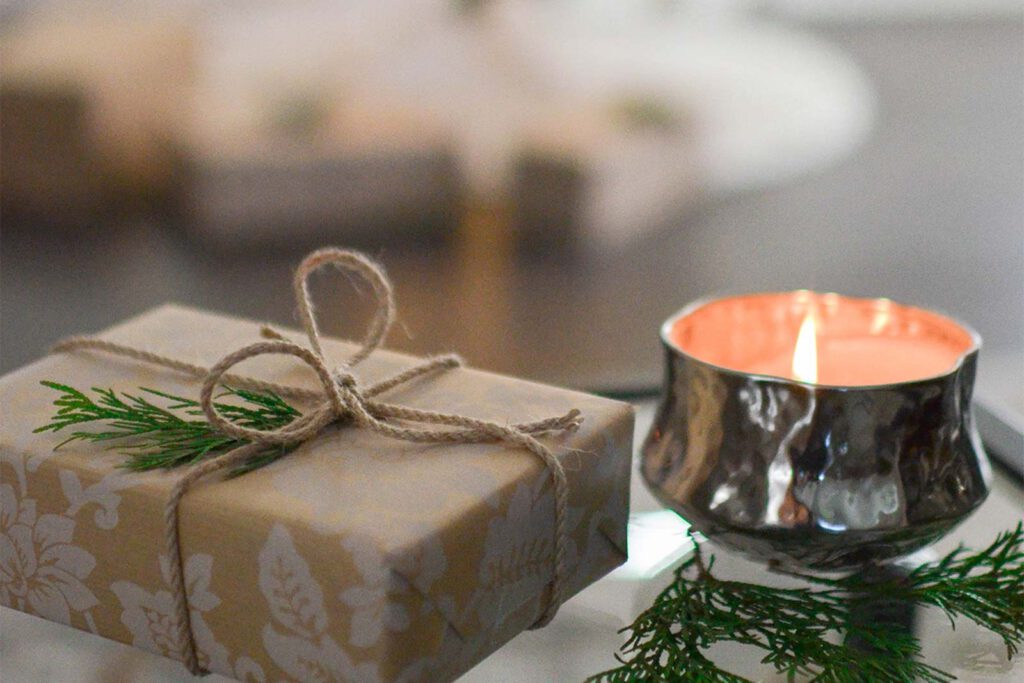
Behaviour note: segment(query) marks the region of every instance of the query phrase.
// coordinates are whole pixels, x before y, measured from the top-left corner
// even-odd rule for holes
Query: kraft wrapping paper
[[[283,459],[243,477],[205,480],[187,494],[181,506],[182,539],[193,627],[204,668],[245,681],[433,681],[453,679],[533,623],[542,611],[552,569],[553,499],[549,473],[533,455],[501,444],[423,445],[396,441],[352,427],[331,427]],[[64,434],[32,434],[52,417],[54,392],[39,385],[40,380],[134,392],[141,386],[195,398],[199,382],[170,371],[96,352],[51,355],[0,379],[0,600],[4,605],[178,659],[163,546],[162,508],[179,471],[132,473],[118,467],[124,457],[100,445],[76,442],[54,451]],[[578,432],[544,437],[567,468],[570,486],[569,595],[598,579],[625,559],[633,412],[627,404],[469,369],[459,369],[389,392],[388,401],[512,423],[541,419],[578,406],[586,419]],[[258,339],[258,324],[168,304],[108,330],[104,337],[210,365],[226,351]],[[317,386],[308,369],[285,358],[264,356],[238,367],[238,372],[289,384]],[[408,356],[380,350],[358,367],[361,381],[371,382],[414,363]],[[329,339],[325,351],[332,357],[345,358],[353,346]]]

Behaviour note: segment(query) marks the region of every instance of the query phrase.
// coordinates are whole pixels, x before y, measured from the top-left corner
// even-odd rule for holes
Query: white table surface
[[[551,624],[543,630],[524,632],[460,679],[467,683],[578,681],[615,664],[613,655],[623,638],[616,632],[641,611],[670,579],[672,566],[687,551],[686,525],[658,505],[637,476],[633,478],[630,529],[630,562],[568,601]],[[192,679],[178,663],[70,628],[4,608],[0,612],[0,680],[13,683],[90,683],[187,681]],[[1000,639],[962,619],[953,631],[945,617],[933,609],[917,614],[917,629],[923,643],[926,661],[971,682],[1015,681],[1024,676],[1024,656],[1008,662]],[[1017,483],[999,469],[995,471],[991,496],[975,514],[949,536],[920,556],[929,560],[961,543],[978,548],[1024,517],[1024,493]],[[758,681],[785,681],[768,668],[758,664],[760,652],[727,644],[713,651],[711,656],[731,671]],[[718,575],[770,583],[785,583],[786,579],[767,572],[758,565],[719,551],[715,567]],[[643,438],[652,418],[653,404],[638,405],[637,444]],[[203,679],[209,683],[228,682],[226,678],[214,674]]]

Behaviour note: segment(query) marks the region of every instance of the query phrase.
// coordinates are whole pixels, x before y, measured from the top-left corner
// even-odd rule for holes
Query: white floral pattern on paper
[[[69,470],[62,470],[58,473],[62,489],[70,505],[66,515],[75,516],[81,508],[93,503],[99,506],[94,515],[94,522],[99,529],[109,530],[115,528],[119,520],[118,508],[122,498],[116,492],[137,484],[131,479],[134,475],[119,471],[106,475],[98,482],[83,489],[77,474]]]
[[[175,627],[173,596],[167,589],[150,593],[133,582],[117,581],[109,587],[122,604],[121,622],[131,631],[134,646],[165,656],[178,658],[182,649]],[[185,564],[185,577],[192,627],[201,666],[207,669],[224,672],[231,670],[227,649],[217,641],[202,615],[220,605],[220,599],[210,591],[213,557],[203,554],[196,554],[189,557]],[[161,555],[160,562],[164,581],[169,583],[167,558]]]
[[[18,495],[13,486],[5,483],[0,486],[0,602],[59,623],[70,624],[72,612],[84,612],[99,604],[94,595],[83,583],[96,565],[95,557],[73,543],[75,520],[62,515],[49,514],[37,515],[35,500]]]
[[[369,647],[376,644],[385,629],[396,632],[405,630],[410,624],[409,614],[403,605],[389,600],[388,595],[391,572],[385,565],[380,554],[372,541],[354,535],[343,540],[342,545],[350,554],[357,569],[363,580],[363,584],[351,587],[339,593],[339,599],[355,609],[351,624],[350,643],[358,647]]]
[[[243,656],[236,660],[234,671],[234,678],[244,683],[248,683],[251,681],[254,683],[265,683],[266,678],[262,668],[259,664],[249,657]]]
[[[298,553],[286,528],[277,523],[272,529],[259,557],[259,585],[277,625],[287,631],[283,633],[269,623],[263,628],[263,644],[269,656],[288,675],[300,681],[326,682],[341,681],[378,681],[376,664],[354,665],[350,658],[327,632],[328,621],[321,587],[312,577],[308,564]]]
[[[490,520],[484,546],[484,556],[479,569],[479,584],[468,611],[478,610],[479,620],[489,628],[498,627],[508,614],[542,592],[552,577],[554,545],[553,525],[554,521],[554,502],[547,472],[531,486],[523,482],[516,487],[505,513]],[[565,558],[567,572],[571,573],[578,560],[576,544],[571,537],[566,539]],[[578,526],[582,518],[581,511],[570,507],[568,511],[567,536]],[[551,530],[545,534],[539,530]]]
[[[609,481],[606,495],[592,505],[590,520],[587,529],[586,542],[580,553],[579,565],[584,568],[592,568],[600,566],[609,558],[609,544],[619,549],[624,556],[626,551],[624,534],[617,534],[615,530],[619,521],[628,517],[630,491],[628,486],[619,486],[614,484],[616,477],[628,478],[629,456],[632,446],[632,431],[622,435],[611,433],[603,435],[603,453],[614,454],[622,454],[621,458],[603,458],[594,465],[591,475],[595,481]]]
[[[370,647],[376,644],[385,631],[400,632],[408,628],[413,617],[405,606],[393,597],[409,592],[414,587],[425,595],[447,569],[447,561],[440,543],[436,538],[425,540],[423,544],[386,563],[373,540],[357,536],[344,538],[342,545],[350,554],[363,583],[346,589],[339,594],[339,600],[355,609],[352,619],[349,643],[357,647]],[[431,609],[429,602],[424,602],[424,609]]]

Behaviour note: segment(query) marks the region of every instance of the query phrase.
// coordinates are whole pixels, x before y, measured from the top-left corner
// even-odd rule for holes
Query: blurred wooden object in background
[[[57,5],[18,14],[5,24],[0,52],[4,66],[4,204],[14,212],[29,211],[44,223],[91,224],[98,216],[130,210],[164,209],[180,197],[181,159],[178,144],[192,85],[194,28],[180,18],[147,11],[99,11],[93,7],[67,7]]]
[[[98,152],[90,139],[87,122],[87,105],[84,96],[72,88],[21,87],[5,84],[0,90],[0,185],[3,197],[0,207],[3,223],[37,221],[44,224],[60,224],[96,218],[103,208],[109,181]]]
[[[444,131],[413,111],[365,97],[356,99],[325,89],[301,95],[270,93],[245,118],[218,116],[214,100],[196,110],[189,139],[191,232],[196,239],[222,249],[242,249],[287,244],[295,248],[339,241],[350,245],[378,244],[389,237],[420,243],[445,242],[455,233],[461,184],[458,161]]]

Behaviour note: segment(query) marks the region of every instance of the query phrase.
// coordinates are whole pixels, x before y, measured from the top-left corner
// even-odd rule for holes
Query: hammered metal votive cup
[[[842,314],[844,306],[858,307],[854,314],[877,323],[872,312],[886,316],[887,324],[927,333],[929,324],[953,326],[950,333],[962,334],[963,352],[952,368],[933,376],[873,386],[830,386],[746,372],[699,359],[673,341],[677,326],[700,307],[741,297],[696,302],[666,321],[660,332],[667,359],[663,398],[642,451],[642,476],[657,498],[709,539],[752,558],[799,570],[831,571],[846,570],[908,554],[939,539],[976,509],[988,495],[991,474],[970,410],[980,339],[974,331],[944,316],[883,300],[830,296],[828,310]],[[805,298],[807,291],[762,296]],[[769,333],[763,343],[773,343]]]

